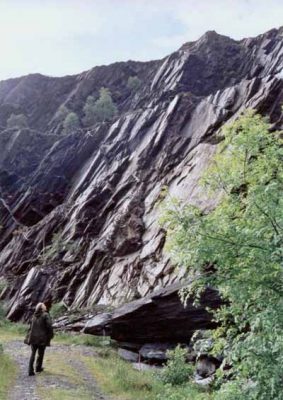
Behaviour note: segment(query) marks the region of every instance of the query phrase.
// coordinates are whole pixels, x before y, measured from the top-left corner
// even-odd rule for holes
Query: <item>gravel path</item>
[[[15,384],[11,390],[8,400],[20,400],[18,399],[27,400],[40,400],[36,393],[36,377],[29,377],[27,373],[28,369],[28,362],[30,350],[29,347],[17,341],[13,341],[8,343],[4,345],[4,350],[16,363],[19,369],[19,373],[16,380]]]
[[[30,348],[19,341],[12,341],[4,345],[4,351],[14,360],[18,367],[18,374],[16,381],[9,394],[8,400],[42,400],[37,391],[39,386],[45,389],[65,389],[70,390],[83,389],[86,394],[86,399],[93,400],[106,400],[106,398],[100,391],[92,375],[79,356],[95,356],[95,351],[87,346],[76,346],[70,345],[54,344],[50,347],[46,349],[46,358],[53,355],[63,360],[67,366],[71,367],[77,375],[75,381],[63,375],[48,373],[48,360],[46,363],[44,372],[39,375],[28,377],[28,364],[30,353]]]

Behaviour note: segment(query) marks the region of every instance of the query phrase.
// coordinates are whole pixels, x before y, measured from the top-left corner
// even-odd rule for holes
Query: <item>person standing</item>
[[[34,369],[34,365],[36,354],[37,352],[36,367],[35,371],[39,373],[43,371],[43,360],[46,346],[50,346],[50,342],[54,335],[52,326],[52,322],[49,314],[44,303],[39,303],[36,307],[32,320],[30,328],[24,343],[31,345],[31,354],[29,362],[29,368],[28,372],[29,376],[35,375]]]

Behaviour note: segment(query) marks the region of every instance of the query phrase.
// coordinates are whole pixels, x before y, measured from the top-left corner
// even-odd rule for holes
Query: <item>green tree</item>
[[[161,372],[160,375],[161,380],[166,384],[177,385],[181,385],[188,382],[189,378],[192,374],[192,366],[187,363],[186,358],[188,351],[186,348],[184,350],[179,344],[174,350],[170,350],[167,352],[168,360],[166,365]]]
[[[26,116],[23,114],[11,114],[7,121],[7,127],[10,128],[19,128],[19,129],[28,127],[28,124]]]
[[[136,76],[130,76],[128,79],[127,86],[131,91],[135,93],[140,87],[141,85],[141,80]]]
[[[58,109],[55,115],[55,117],[56,121],[61,122],[63,122],[66,118],[67,116],[70,112],[66,106],[62,104]]]
[[[228,363],[232,365],[234,379],[223,383],[216,396],[217,400],[239,399],[276,400],[283,399],[282,383],[283,343],[282,265],[283,257],[283,155],[282,140],[278,132],[269,132],[269,126],[264,118],[250,111],[224,130],[224,140],[203,182],[212,195],[222,193],[221,200],[212,212],[206,213],[196,207],[185,205],[174,199],[170,202],[166,202],[163,218],[168,234],[168,249],[177,263],[188,267],[195,279],[187,294],[198,296],[208,284],[217,287],[226,303],[214,315],[221,325],[215,332],[215,352],[222,351]],[[213,264],[215,268],[214,274],[205,267],[209,264]]]
[[[86,126],[88,126],[92,125],[96,122],[95,105],[95,100],[93,96],[88,96],[85,104],[83,109],[84,113],[84,122]]]
[[[100,90],[100,95],[99,99],[95,102],[93,109],[93,112],[96,120],[102,122],[106,121],[110,121],[117,113],[117,108],[113,102],[110,92],[107,88],[102,87]]]
[[[66,117],[63,123],[63,133],[65,134],[69,134],[75,132],[80,126],[79,118],[78,117],[76,113],[72,112],[70,112]]]

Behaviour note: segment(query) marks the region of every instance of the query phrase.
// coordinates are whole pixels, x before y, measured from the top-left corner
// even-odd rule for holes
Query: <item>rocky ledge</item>
[[[195,330],[202,329],[213,329],[216,325],[207,309],[208,308],[214,309],[220,306],[221,302],[216,290],[207,288],[201,297],[198,306],[193,306],[193,300],[189,298],[185,305],[181,302],[179,292],[183,288],[188,284],[180,283],[169,286],[141,299],[126,304],[116,309],[112,312],[98,314],[87,322],[82,332],[97,335],[106,335],[117,341],[120,347],[125,348],[131,348],[134,343],[141,346],[146,343],[155,343],[159,342],[174,343],[189,343],[192,335]]]

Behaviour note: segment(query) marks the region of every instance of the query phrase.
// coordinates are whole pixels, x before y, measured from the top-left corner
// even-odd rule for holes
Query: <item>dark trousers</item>
[[[46,346],[36,345],[31,345],[31,354],[29,364],[29,373],[33,373],[34,371],[34,363],[36,355],[36,351],[37,352],[36,369],[37,373],[38,371],[39,373],[42,368],[43,359]]]

